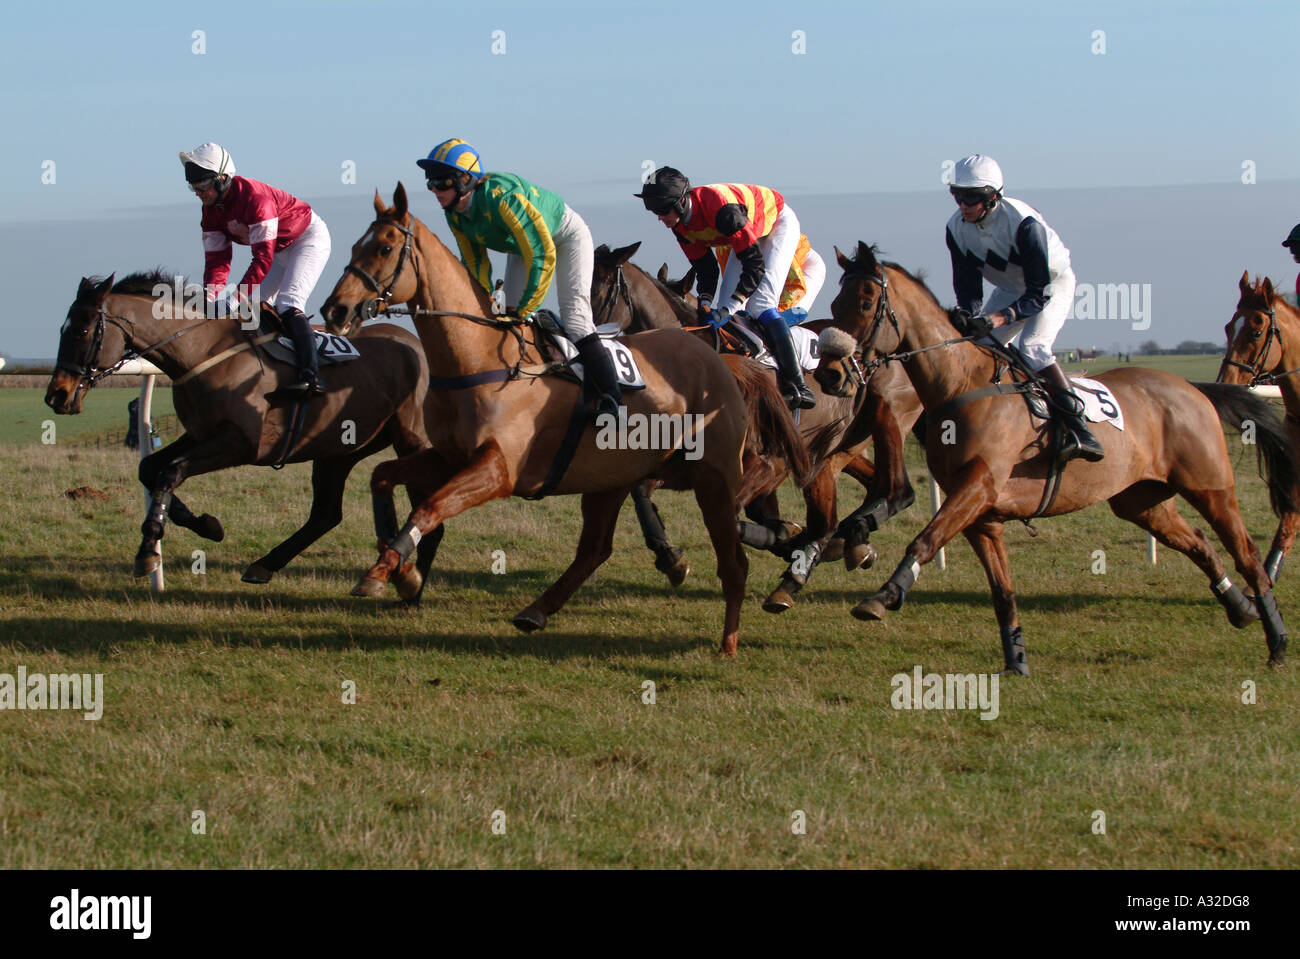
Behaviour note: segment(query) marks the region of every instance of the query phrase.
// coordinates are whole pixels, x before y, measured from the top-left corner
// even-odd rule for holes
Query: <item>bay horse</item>
[[[1240,296],[1233,317],[1226,325],[1227,347],[1217,378],[1218,382],[1251,386],[1275,384],[1280,391],[1286,413],[1284,422],[1292,450],[1300,450],[1300,354],[1300,312],[1279,294],[1268,277],[1251,284],[1247,270],[1239,280]],[[1300,511],[1284,511],[1264,564],[1272,582],[1277,583],[1285,556],[1291,551],[1300,525]],[[1293,499],[1300,502],[1300,490],[1292,490]]]
[[[797,426],[812,463],[813,480],[802,489],[807,510],[804,532],[790,539],[760,538],[753,536],[784,525],[776,515],[774,491],[787,476],[780,461],[764,463],[767,481],[758,494],[768,500],[766,519],[757,500],[746,508],[750,517],[762,525],[745,531],[744,540],[793,561],[762,608],[776,614],[792,607],[796,596],[836,538],[842,541],[846,569],[870,568],[876,556],[868,537],[884,520],[910,505],[915,500],[903,458],[903,441],[922,413],[921,402],[902,371],[892,370],[873,378],[870,388],[848,398],[828,394],[813,380],[808,383],[818,400],[814,408],[800,412]],[[693,297],[689,297],[692,273],[676,283],[668,280],[665,266],[654,277],[630,261],[640,242],[612,250],[603,244],[596,249],[592,302],[614,302],[613,318],[630,329],[666,326],[670,322],[692,329],[715,348],[718,344],[712,329],[698,327]],[[842,470],[857,479],[868,491],[864,504],[837,526],[837,478]],[[873,464],[862,453],[874,439],[878,463]],[[815,331],[829,321],[806,324]]]
[[[400,482],[429,492],[353,590],[356,595],[378,595],[418,542],[449,518],[492,499],[549,492],[582,495],[582,527],[575,559],[557,581],[512,620],[523,631],[538,629],[611,554],[616,515],[634,485],[654,475],[671,488],[693,490],[714,547],[725,600],[721,654],[734,656],[748,563],[737,534],[735,516],[744,495],[740,463],[754,422],[730,367],[706,345],[677,329],[651,330],[622,340],[644,377],[645,389],[623,392],[628,416],[669,415],[693,430],[698,458],[688,459],[683,449],[600,449],[591,429],[585,429],[561,478],[550,474],[575,414],[586,417],[584,394],[575,382],[537,370],[538,353],[518,325],[491,318],[489,297],[460,261],[408,208],[406,190],[399,182],[390,207],[375,192],[375,220],[353,247],[351,260],[321,309],[331,331],[347,335],[394,303],[409,306],[431,369],[426,419],[432,450],[379,465],[372,476],[372,491],[384,493]],[[806,465],[789,413],[774,386],[767,399],[763,442],[781,449],[799,471]]]
[[[86,392],[129,357],[140,356],[152,362],[173,380],[173,403],[184,432],[177,440],[140,461],[139,478],[151,497],[134,566],[136,577],[150,574],[161,563],[156,549],[168,519],[213,541],[225,538],[221,523],[208,514],[196,517],[174,492],[187,477],[237,466],[311,461],[313,498],[307,523],[244,571],[243,582],[263,585],[294,558],[341,521],[346,480],[356,463],[390,445],[402,456],[429,447],[421,411],[428,382],[424,356],[414,335],[393,325],[375,326],[354,343],[361,358],[328,367],[329,394],[307,405],[295,446],[284,456],[294,404],[269,404],[264,395],[293,379],[295,365],[263,361],[260,349],[251,348],[236,318],[212,319],[181,300],[172,277],[159,270],[129,274],[121,280],[83,278],[60,334],[56,365],[44,401],[58,414],[80,414]],[[430,541],[416,560],[420,570],[431,564],[437,541]],[[408,568],[403,578],[419,575]]]
[[[959,532],[966,536],[983,566],[991,588],[1007,671],[1028,675],[1025,648],[1003,535],[1004,522],[1039,516],[1052,459],[1047,426],[1032,421],[1023,396],[982,389],[995,381],[996,357],[957,332],[949,314],[924,284],[896,264],[877,262],[874,249],[860,242],[853,259],[835,251],[844,273],[832,307],[833,328],[823,332],[819,382],[832,391],[845,389],[845,379],[833,360],[847,351],[859,352],[872,366],[898,360],[904,367],[927,410],[927,462],[948,499],[906,550],[905,558],[881,590],[852,610],[858,619],[877,620],[900,607],[923,565]],[[1123,411],[1124,428],[1099,427],[1105,458],[1100,462],[1071,461],[1060,480],[1059,493],[1042,515],[1062,515],[1105,500],[1116,515],[1141,527],[1167,546],[1186,554],[1207,576],[1232,625],[1241,629],[1256,617],[1262,619],[1271,664],[1281,664],[1288,636],[1260,556],[1242,521],[1235,496],[1234,474],[1220,422],[1243,412],[1256,421],[1258,432],[1282,432],[1267,404],[1239,387],[1191,383],[1166,372],[1128,367],[1098,375]],[[1171,497],[1182,495],[1213,527],[1256,597],[1253,605],[1231,581],[1209,539],[1180,516]],[[1279,440],[1267,479],[1272,494],[1288,505],[1296,464]]]

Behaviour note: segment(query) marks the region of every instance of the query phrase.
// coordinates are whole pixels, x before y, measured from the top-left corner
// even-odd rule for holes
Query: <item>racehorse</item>
[[[792,607],[796,595],[825,554],[833,537],[843,539],[846,569],[869,568],[876,556],[868,535],[886,519],[915,500],[902,456],[904,438],[923,411],[916,393],[900,370],[873,377],[872,386],[852,399],[828,395],[815,383],[809,384],[819,400],[814,408],[800,412],[799,430],[813,464],[814,478],[803,490],[807,512],[804,532],[792,539],[758,538],[763,532],[784,526],[775,514],[774,491],[786,477],[779,463],[769,465],[769,481],[761,492],[769,496],[768,519],[763,519],[755,501],[746,512],[767,529],[745,524],[744,542],[764,547],[787,559],[794,557],[781,582],[764,603],[765,610],[776,614]],[[665,266],[655,278],[630,261],[640,242],[613,250],[604,245],[596,248],[592,302],[614,302],[613,319],[630,329],[675,324],[694,329],[709,343],[718,346],[714,330],[697,327],[694,303],[687,299],[692,274],[675,283],[668,282]],[[836,479],[841,471],[847,472],[869,489],[864,505],[836,526]],[[861,453],[874,438],[878,465],[865,458]]]
[[[141,460],[138,477],[152,497],[134,567],[135,576],[147,575],[159,566],[157,550],[167,519],[217,542],[225,536],[220,522],[210,514],[196,517],[174,492],[187,477],[240,465],[312,461],[313,500],[305,525],[244,571],[244,582],[264,585],[291,560],[341,521],[345,481],[357,462],[390,445],[402,456],[428,447],[422,411],[427,377],[423,353],[414,335],[393,325],[376,326],[355,342],[360,358],[328,368],[329,395],[308,404],[291,450],[293,405],[270,405],[263,395],[292,380],[294,365],[264,362],[261,348],[252,348],[235,319],[215,320],[179,301],[171,277],[157,270],[114,279],[83,278],[61,331],[57,363],[44,400],[58,414],[80,414],[85,393],[129,357],[146,357],[172,378],[175,411],[185,431],[179,439]],[[418,556],[417,565],[423,571],[432,561],[437,541],[431,541]],[[402,572],[403,580],[420,575],[409,569]]]
[[[392,304],[408,304],[427,356],[431,378],[425,413],[432,450],[378,466],[372,477],[372,491],[386,493],[397,483],[417,484],[430,491],[354,590],[354,594],[376,595],[422,537],[449,518],[494,498],[582,493],[583,524],[575,559],[559,579],[512,620],[523,631],[539,629],[611,553],[616,516],[634,484],[656,475],[670,488],[693,490],[714,546],[726,604],[721,654],[735,655],[747,565],[734,522],[742,495],[741,461],[753,419],[729,366],[704,344],[679,330],[656,330],[628,337],[622,343],[644,378],[645,388],[623,392],[628,418],[666,414],[693,432],[698,457],[689,459],[681,447],[600,449],[592,429],[583,430],[566,467],[560,452],[571,427],[587,417],[584,395],[576,383],[538,368],[535,346],[517,324],[491,318],[489,296],[448,248],[409,211],[404,187],[399,182],[390,208],[375,192],[375,220],[352,249],[352,258],[321,310],[331,330],[345,335]],[[774,385],[766,400],[763,443],[781,449],[799,473],[806,466],[790,415]]]
[[[1281,394],[1286,412],[1284,422],[1292,450],[1300,449],[1300,343],[1300,312],[1277,293],[1268,277],[1251,285],[1248,270],[1239,281],[1240,297],[1232,319],[1226,324],[1227,346],[1217,379],[1221,383],[1248,385],[1276,384]],[[1292,510],[1283,513],[1265,562],[1265,568],[1274,584],[1278,581],[1284,557],[1291,551],[1300,525],[1300,512]],[[1293,498],[1300,502],[1300,490],[1293,490]]]
[[[1025,649],[1003,536],[1005,521],[1068,513],[1106,499],[1115,515],[1139,525],[1165,545],[1183,552],[1207,575],[1232,624],[1240,628],[1261,617],[1272,664],[1282,663],[1286,644],[1285,627],[1259,554],[1241,519],[1235,494],[1234,475],[1220,422],[1243,412],[1255,421],[1259,434],[1272,433],[1268,483],[1272,496],[1288,506],[1296,468],[1281,439],[1281,427],[1265,403],[1238,387],[1209,384],[1193,385],[1171,373],[1135,368],[1117,369],[1097,376],[1123,410],[1123,429],[1100,427],[1105,458],[1098,462],[1074,461],[1065,468],[1054,503],[1047,504],[1043,491],[1055,463],[1045,427],[1031,419],[1023,396],[986,388],[996,380],[996,357],[957,332],[948,313],[923,283],[896,264],[878,262],[873,248],[860,243],[853,259],[836,252],[844,274],[832,307],[833,327],[822,333],[822,361],[816,376],[827,390],[844,390],[846,382],[834,358],[854,350],[872,365],[901,361],[927,410],[927,461],[948,498],[924,530],[907,546],[905,558],[883,588],[852,611],[858,619],[876,620],[899,608],[923,566],[957,533],[964,533],[982,563],[991,587],[1007,670],[1027,675]],[[1231,554],[1237,570],[1255,592],[1254,605],[1230,579],[1208,538],[1178,515],[1172,497],[1180,493],[1209,522]]]

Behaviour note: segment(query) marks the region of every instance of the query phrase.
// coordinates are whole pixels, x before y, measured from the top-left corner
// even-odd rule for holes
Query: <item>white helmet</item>
[[[236,167],[230,155],[225,149],[215,142],[207,142],[189,152],[179,152],[179,158],[183,165],[191,164],[203,170],[210,171],[213,176],[230,176],[236,174]]]
[[[993,158],[979,154],[975,154],[958,161],[955,167],[952,187],[962,189],[990,188],[999,194],[1003,188],[1003,176],[999,166]]]

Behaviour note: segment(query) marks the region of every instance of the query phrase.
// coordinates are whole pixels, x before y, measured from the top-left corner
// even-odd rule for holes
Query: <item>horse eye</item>
[[[391,255],[393,249],[391,245],[386,244],[382,246],[380,251],[382,255],[386,257]]]
[[[1260,329],[1255,329],[1257,330],[1252,331],[1252,338],[1257,340],[1263,336],[1264,330]]]

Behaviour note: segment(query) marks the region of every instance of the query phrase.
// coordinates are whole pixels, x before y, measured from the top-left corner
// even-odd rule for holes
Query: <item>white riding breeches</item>
[[[567,205],[559,229],[551,235],[556,251],[555,278],[561,323],[567,337],[575,342],[594,332],[590,294],[594,265],[594,246],[587,223]],[[506,256],[505,284],[506,304],[511,307],[519,305],[527,278],[527,268],[521,256],[510,254]]]
[[[758,286],[743,304],[735,299],[735,294],[743,269],[742,258],[733,252],[728,258],[714,303],[734,311],[743,309],[756,318],[768,309],[776,308],[802,234],[799,222],[793,210],[786,205],[776,220],[771,231],[756,242],[763,256],[765,272]]]
[[[1036,372],[1054,364],[1053,345],[1073,305],[1076,280],[1071,270],[1054,279],[1045,290],[1049,297],[1042,311],[1024,321],[1024,328],[1020,336],[1020,352],[1030,369]],[[1018,292],[997,288],[982,309],[984,315],[994,314],[1014,304],[1022,294]]]
[[[273,304],[279,313],[292,308],[305,312],[306,303],[327,263],[331,250],[331,238],[325,223],[313,210],[309,226],[291,245],[276,254],[260,289],[261,298]]]

